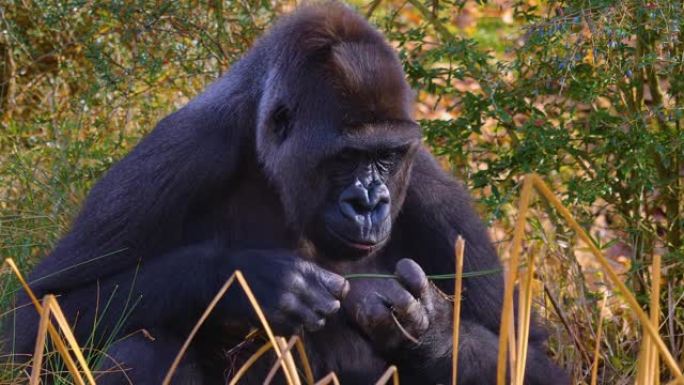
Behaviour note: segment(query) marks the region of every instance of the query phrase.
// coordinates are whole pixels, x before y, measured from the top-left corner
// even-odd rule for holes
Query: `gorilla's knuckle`
[[[286,273],[283,279],[284,287],[292,291],[301,291],[307,287],[307,283],[305,278],[297,271],[296,271]]]
[[[277,308],[282,311],[286,313],[293,313],[298,311],[300,306],[300,302],[296,295],[287,291],[286,293],[281,294],[277,301]]]
[[[346,279],[341,276],[333,274],[326,278],[323,278],[323,284],[334,297],[339,299],[343,299],[348,292],[350,288],[350,284]]]
[[[407,313],[413,311],[419,305],[415,298],[408,292],[402,289],[400,289],[396,294],[392,302],[392,306],[399,311],[403,313]]]

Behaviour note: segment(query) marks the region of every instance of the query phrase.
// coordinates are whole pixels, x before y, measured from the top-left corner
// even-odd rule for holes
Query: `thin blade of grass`
[[[462,293],[462,281],[463,265],[465,242],[463,238],[459,235],[455,244],[455,259],[456,273],[454,288],[453,326],[452,343],[452,385],[457,385],[458,354],[458,348],[460,328],[460,316]]]
[[[594,355],[592,367],[591,378],[590,385],[597,385],[598,375],[598,365],[600,357],[600,349],[604,317],[605,309],[607,301],[607,295],[605,291],[600,309],[598,327],[597,325],[596,341],[594,349]]]
[[[515,339],[511,332],[513,325],[513,295],[519,262],[519,258],[526,221],[526,216],[530,201],[532,190],[532,179],[529,175],[524,179],[518,211],[518,216],[515,227],[510,256],[503,263],[505,274],[505,286],[503,306],[501,316],[500,335],[498,351],[497,370],[497,385],[504,385],[506,373],[506,357],[507,349]],[[510,366],[512,372],[515,368],[514,362],[515,357],[511,354],[511,361]],[[512,373],[511,379],[515,378]]]
[[[44,354],[46,338],[48,333],[48,326],[50,322],[50,307],[46,305],[46,298],[43,302],[42,312],[40,313],[40,317],[37,336],[35,344],[31,374],[29,385],[40,385],[40,376],[42,368],[42,363]]]
[[[390,379],[390,377],[393,381],[393,385],[399,385],[399,379],[397,367],[393,365],[391,365],[376,382],[375,385],[385,385]]]
[[[622,281],[590,237],[586,233],[573,217],[569,211],[560,201],[545,183],[535,174],[531,174],[536,189],[560,214],[588,247],[607,275],[612,283],[616,286],[631,309],[637,316],[643,327],[650,336],[672,374],[678,382],[684,383],[684,378],[675,360],[660,337],[657,330],[651,323],[649,318],[641,308],[637,300]]]

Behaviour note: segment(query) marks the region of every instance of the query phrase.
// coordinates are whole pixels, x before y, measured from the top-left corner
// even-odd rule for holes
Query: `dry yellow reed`
[[[54,295],[46,295],[44,299],[50,308],[50,310],[72,351],[82,368],[84,374],[88,380],[93,385],[95,385],[95,381],[90,370],[83,354],[64,315]]]
[[[582,228],[544,182],[537,175],[531,174],[536,189],[560,214],[588,247],[597,260],[612,283],[616,286],[630,308],[636,314],[644,329],[650,336],[669,369],[672,375],[676,378],[677,382],[684,383],[684,378],[675,360],[660,337],[656,328],[651,323],[650,319],[641,308],[632,293],[622,281],[590,237],[586,233]]]
[[[515,353],[511,347],[514,347],[514,336],[512,332],[514,327],[513,306],[513,295],[519,262],[519,258],[526,221],[526,216],[532,191],[532,178],[526,176],[524,180],[519,205],[518,214],[509,258],[503,262],[505,282],[504,301],[501,316],[500,337],[499,344],[497,370],[497,385],[504,385],[506,373],[506,355],[507,349],[511,349],[511,353]],[[515,359],[514,354],[510,354],[510,367],[513,372],[515,368]],[[514,372],[510,377],[514,379]]]
[[[308,385],[314,385],[314,378],[312,369],[301,337],[296,338],[296,347],[301,361],[304,368],[304,374]]]
[[[296,335],[291,337],[289,341],[285,342],[284,338],[277,336],[276,335],[276,339],[279,345],[279,349],[281,349],[281,357],[277,358],[276,361],[267,375],[266,379],[264,380],[263,385],[267,385],[270,384],[274,377],[279,366],[283,361],[284,357],[287,357],[291,350],[295,345],[298,338]],[[296,367],[289,369],[296,371]]]
[[[79,370],[64,341],[52,323],[48,322],[47,329],[59,354],[63,359],[68,371],[70,372],[76,385],[84,385],[85,383]],[[15,263],[11,258],[7,258],[4,262],[12,271],[17,278],[39,314],[43,314],[43,307],[23,277]],[[95,385],[95,381],[89,368],[82,355],[80,348],[76,342],[67,323],[65,323],[66,328],[63,332],[65,336],[71,336],[71,347],[79,360],[85,375],[91,385]],[[62,315],[61,309],[55,300],[50,311],[56,315]],[[53,302],[48,299],[50,305]]]
[[[637,358],[637,367],[636,374],[635,385],[642,385],[646,384],[646,374],[647,348],[649,340],[647,335],[643,335],[639,350]]]
[[[518,330],[517,361],[517,367],[515,372],[516,376],[514,383],[517,385],[523,385],[527,355],[531,316],[532,294],[532,282],[534,274],[534,260],[535,252],[530,252],[528,260],[528,268],[526,278],[522,288],[519,292]]]
[[[236,385],[238,382],[251,367],[255,362],[269,350],[272,348],[272,342],[268,341],[258,349],[255,353],[251,355],[248,359],[239,369],[231,379],[228,385]]]
[[[251,355],[232,377],[228,385],[236,385],[239,381],[256,362],[261,357],[272,348],[271,342],[267,341],[264,345],[259,348],[255,353]],[[314,379],[312,370],[301,337],[297,336],[292,336],[291,341],[293,340],[301,360],[307,382],[307,384],[312,385],[314,384]],[[275,367],[281,361],[277,360]]]
[[[209,316],[218,303],[236,279],[243,290],[262,325],[273,347],[278,347],[275,336],[259,304],[241,272],[237,269],[221,288],[209,304],[200,318],[191,331],[178,353],[167,373],[162,384],[169,385],[169,384],[182,358],[199,329]],[[298,380],[297,373],[291,373],[289,367],[286,363],[287,361],[280,362],[286,378],[287,383],[292,385],[299,384],[294,381],[295,376]],[[280,349],[273,349],[279,359],[281,356]]]
[[[317,382],[316,381],[315,385],[326,385],[330,383],[332,383],[335,385],[340,385],[339,381],[335,373],[331,372]]]
[[[652,277],[650,313],[651,323],[657,331],[659,328],[660,302],[661,278],[661,255],[654,255],[651,273]],[[648,364],[650,374],[654,385],[660,385],[660,363],[658,353],[655,347],[652,343],[649,346],[648,355],[649,359]]]
[[[282,352],[278,360],[284,362],[289,371],[292,375],[294,385],[301,385],[301,382],[293,356],[290,351],[290,350],[296,341],[296,335],[292,341],[292,346],[288,347],[287,341],[282,337],[276,336],[276,340],[278,344],[279,348]]]
[[[592,367],[591,378],[591,385],[597,385],[598,373],[598,365],[600,357],[600,349],[605,309],[607,301],[607,295],[605,291],[600,309],[598,327],[597,325],[596,340],[594,350],[594,355]]]
[[[460,314],[462,294],[462,278],[465,241],[459,234],[455,244],[455,266],[456,268],[454,292],[453,321],[452,325],[453,329],[452,338],[452,385],[457,385],[458,354],[458,347],[460,327]]]
[[[393,365],[391,365],[376,382],[375,385],[385,385],[390,379],[390,377],[393,381],[393,385],[399,385],[399,379],[397,367]]]
[[[70,348],[81,366],[83,372],[90,384],[95,385],[95,381],[83,354],[63,313],[54,295],[45,295],[44,300],[49,307],[50,305],[50,310]]]
[[[48,306],[46,298],[43,301],[42,311],[40,314],[40,318],[35,345],[31,374],[29,385],[40,385],[40,376],[42,368],[42,363],[44,352],[44,346],[47,336],[51,310],[50,306]]]

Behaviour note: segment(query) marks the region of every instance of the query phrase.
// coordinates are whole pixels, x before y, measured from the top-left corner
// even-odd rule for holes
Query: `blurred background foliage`
[[[442,162],[470,186],[502,254],[506,255],[522,174],[536,171],[549,182],[598,243],[647,308],[651,258],[655,253],[664,256],[661,336],[684,365],[684,226],[683,211],[684,143],[684,5],[679,0],[493,0],[489,1],[435,0],[370,0],[351,4],[383,30],[398,51],[418,100],[416,114],[424,129],[425,140]],[[64,234],[90,186],[164,116],[192,98],[236,60],[277,16],[297,6],[292,2],[241,0],[208,0],[175,2],[144,0],[6,0],[0,6],[0,250],[3,257],[12,256],[25,272]],[[573,233],[540,202],[534,206],[526,249],[541,256],[536,279],[537,304],[551,331],[550,350],[581,384],[589,380],[601,296],[609,295],[601,341],[601,384],[632,383],[641,332],[634,319]],[[2,274],[0,306],[6,308],[17,283]]]

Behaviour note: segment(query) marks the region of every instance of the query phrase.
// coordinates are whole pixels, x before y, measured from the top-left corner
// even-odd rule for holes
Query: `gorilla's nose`
[[[372,183],[367,187],[357,180],[353,185],[345,189],[341,194],[339,203],[342,213],[347,217],[362,225],[369,219],[374,223],[380,223],[389,216],[390,200],[390,193],[385,183],[377,182]]]

